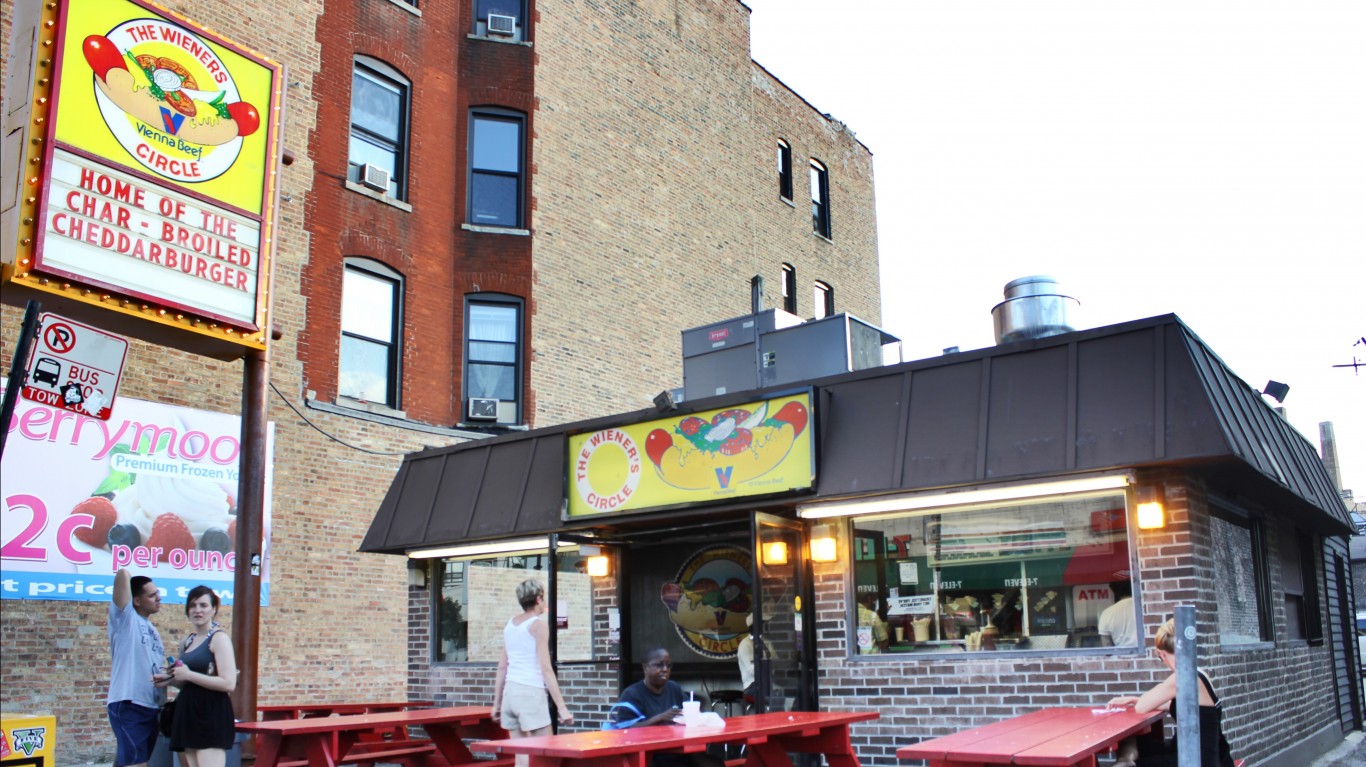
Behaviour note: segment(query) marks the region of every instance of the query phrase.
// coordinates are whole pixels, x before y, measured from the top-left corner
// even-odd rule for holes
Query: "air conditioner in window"
[[[488,33],[493,34],[510,36],[515,34],[517,18],[513,16],[494,14],[489,14],[486,23]]]
[[[363,186],[387,194],[390,184],[390,174],[388,170],[371,164],[362,164],[359,169],[359,178]]]
[[[498,408],[499,400],[494,398],[469,398],[468,403],[468,421],[496,421],[498,416]]]

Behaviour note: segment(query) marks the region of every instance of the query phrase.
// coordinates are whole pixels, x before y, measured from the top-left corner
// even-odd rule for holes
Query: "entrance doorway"
[[[755,710],[759,712],[787,710],[816,711],[818,705],[815,677],[814,603],[807,559],[804,555],[806,539],[804,523],[755,511],[752,517],[755,609],[754,614],[755,644]]]

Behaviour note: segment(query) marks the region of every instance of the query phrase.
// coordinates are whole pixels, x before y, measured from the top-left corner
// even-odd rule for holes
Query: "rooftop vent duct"
[[[1080,306],[1076,298],[1059,294],[1056,280],[1047,276],[1030,276],[1013,280],[1006,285],[1004,292],[1005,300],[992,309],[997,344],[1047,337],[1073,331],[1068,319],[1068,306]]]

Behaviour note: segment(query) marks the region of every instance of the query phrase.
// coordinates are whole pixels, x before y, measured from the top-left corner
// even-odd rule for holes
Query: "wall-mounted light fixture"
[[[609,573],[609,557],[603,554],[598,554],[587,558],[586,563],[586,571],[589,576],[596,577],[606,577]]]
[[[822,525],[812,529],[810,541],[810,557],[812,561],[825,563],[838,561],[838,541],[833,525]]]
[[[1159,485],[1141,485],[1135,488],[1135,498],[1137,506],[1137,526],[1142,530],[1160,529],[1165,527],[1165,514]]]
[[[761,544],[763,563],[769,565],[784,565],[788,563],[788,544],[784,541],[774,541]]]

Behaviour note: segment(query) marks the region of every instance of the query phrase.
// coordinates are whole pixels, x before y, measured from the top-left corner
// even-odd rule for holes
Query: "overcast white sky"
[[[1318,448],[1318,422],[1334,421],[1344,486],[1366,501],[1366,372],[1331,366],[1365,360],[1366,299],[1366,2],[1314,0],[1287,2],[1043,2],[1036,0],[743,0],[751,9],[752,56],[819,109],[848,124],[874,154],[885,329],[904,339],[907,360],[938,355],[944,347],[979,348],[993,344],[991,312],[1010,279],[1048,273],[1082,303],[1073,323],[1080,329],[1175,312],[1246,382],[1260,389],[1271,378],[1291,385],[1285,402],[1291,421]]]

